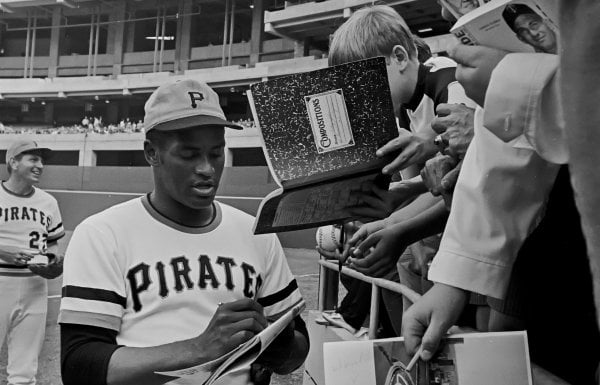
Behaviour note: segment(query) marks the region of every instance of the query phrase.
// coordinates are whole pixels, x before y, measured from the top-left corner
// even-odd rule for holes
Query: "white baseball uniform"
[[[266,318],[275,318],[302,300],[297,284],[287,264],[281,245],[275,235],[252,235],[253,218],[239,210],[215,201],[215,219],[206,227],[187,227],[172,221],[155,210],[145,196],[110,208],[85,220],[76,228],[66,253],[63,286],[63,294],[59,322],[95,326],[118,331],[117,344],[133,347],[149,347],[195,337],[206,328],[220,301],[226,303],[247,297],[254,299],[263,306]],[[245,370],[238,378],[224,377],[227,384],[247,384],[249,371]]]
[[[44,339],[47,308],[47,280],[34,274],[25,266],[16,266],[2,262],[0,268],[0,346],[7,338],[8,348],[8,360],[7,371],[9,384],[35,384],[38,364],[38,358]],[[9,250],[37,253],[45,251],[47,244],[57,240],[64,236],[64,230],[58,205],[56,199],[41,189],[33,188],[32,193],[25,196],[17,195],[6,189],[2,182],[0,190],[0,247]]]

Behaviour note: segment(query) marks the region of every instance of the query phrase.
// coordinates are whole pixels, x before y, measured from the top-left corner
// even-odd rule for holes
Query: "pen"
[[[411,370],[418,360],[422,351],[422,346],[419,347],[419,348],[408,364],[405,369],[406,371],[410,371]]]
[[[340,251],[343,255],[344,248],[345,238],[345,231],[344,226],[342,223],[340,230]],[[342,256],[338,261],[338,273],[341,275],[342,270],[344,262]]]

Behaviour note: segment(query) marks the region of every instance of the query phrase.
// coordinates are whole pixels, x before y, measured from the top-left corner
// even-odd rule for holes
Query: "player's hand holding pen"
[[[220,304],[204,332],[196,338],[197,347],[205,356],[207,361],[217,358],[229,352],[263,330],[268,325],[267,320],[264,315],[262,306],[252,299],[245,298],[232,302]]]

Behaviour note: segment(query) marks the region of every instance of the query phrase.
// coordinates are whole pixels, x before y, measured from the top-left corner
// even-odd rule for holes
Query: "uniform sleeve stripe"
[[[293,293],[298,287],[297,283],[294,278],[288,285],[288,286],[281,290],[275,293],[262,298],[257,299],[257,301],[260,305],[264,307],[271,306],[283,300]]]
[[[111,329],[120,332],[121,318],[109,315],[88,312],[68,310],[61,310],[59,316],[58,322],[62,324],[74,324],[94,326],[104,328]]]
[[[107,302],[116,304],[126,308],[126,298],[121,296],[116,293],[112,291],[101,289],[67,285],[62,288],[62,298],[67,297]]]
[[[23,269],[23,270],[28,268],[27,265],[15,265],[3,263],[0,263],[0,268],[17,269]]]
[[[266,319],[270,322],[274,322],[286,313],[291,309],[304,301],[303,297],[299,297],[299,298],[296,302],[284,309],[274,314],[268,314]]]
[[[51,233],[55,231],[63,226],[63,223],[61,222],[53,228],[48,230],[48,233]]]
[[[61,233],[48,237],[48,243],[55,242],[64,237],[66,233],[62,232]]]

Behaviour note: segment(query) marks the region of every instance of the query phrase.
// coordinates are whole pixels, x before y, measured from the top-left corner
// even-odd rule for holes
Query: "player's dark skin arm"
[[[258,303],[249,299],[243,299],[220,306],[204,332],[195,338],[147,348],[121,347],[112,354],[109,363],[106,381],[107,385],[133,384],[164,384],[174,378],[157,375],[154,371],[170,371],[198,365],[213,360],[230,351],[264,329],[267,325],[267,321],[263,315],[262,308]]]
[[[305,360],[309,350],[309,343],[306,328],[302,320],[298,317],[290,323],[259,357],[256,362],[271,369],[278,374],[286,374],[290,373],[299,367]],[[297,324],[302,322],[302,326]]]

